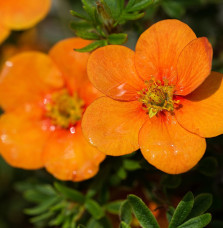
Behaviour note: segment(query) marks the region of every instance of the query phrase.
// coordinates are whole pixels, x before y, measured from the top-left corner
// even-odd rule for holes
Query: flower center
[[[164,81],[164,83],[162,83],[158,80],[159,81],[155,81],[154,79],[149,80],[151,81],[145,81],[145,83],[147,87],[137,93],[140,95],[139,101],[143,103],[143,109],[145,109],[151,119],[154,116],[160,111],[166,110],[172,112],[174,109],[174,105],[179,103],[179,101],[174,100],[173,97],[174,90],[174,86],[170,85],[168,85],[168,81]]]
[[[84,111],[84,101],[78,97],[76,93],[72,95],[71,96],[67,90],[62,90],[62,91],[54,93],[51,98],[50,102],[46,104],[46,116],[50,118],[54,124],[63,128],[67,128],[73,125],[78,121],[81,119],[83,111]]]

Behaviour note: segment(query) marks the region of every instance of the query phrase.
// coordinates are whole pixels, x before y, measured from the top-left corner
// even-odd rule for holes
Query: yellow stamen
[[[73,125],[78,121],[81,119],[83,111],[84,101],[78,97],[76,93],[71,96],[68,92],[67,90],[62,90],[62,91],[54,93],[52,96],[52,98],[51,102],[46,105],[46,116],[50,118],[51,118],[53,124],[54,124],[63,128],[67,128],[72,125]]]
[[[176,104],[180,102],[173,99],[174,87],[175,86],[169,85],[168,86],[168,81],[166,80],[165,79],[163,84],[159,81],[154,82],[156,81],[153,79],[149,80],[151,81],[146,81],[147,88],[146,88],[142,90],[138,93],[140,96],[139,101],[143,103],[143,107],[147,112],[150,118],[151,118],[156,115],[159,111],[167,110],[168,111],[173,112],[174,108],[174,104]]]

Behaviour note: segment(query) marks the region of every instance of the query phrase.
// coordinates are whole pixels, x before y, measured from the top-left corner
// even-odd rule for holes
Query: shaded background
[[[213,204],[210,210],[213,216],[213,222],[208,226],[220,228],[223,226],[223,135],[215,138],[207,140],[207,151],[205,155],[196,167],[186,174],[172,176],[164,174],[150,166],[143,158],[140,153],[134,153],[128,157],[141,163],[142,169],[128,172],[124,175],[119,171],[123,165],[124,158],[114,158],[108,157],[102,166],[97,178],[109,165],[114,164],[108,175],[109,182],[105,182],[108,199],[124,199],[129,192],[142,196],[146,194],[145,192],[151,192],[162,197],[164,191],[163,186],[165,184],[165,193],[172,199],[180,199],[189,189],[196,195],[203,192],[208,192],[213,194],[214,199]],[[152,24],[160,20],[170,18],[177,18],[188,24],[199,37],[206,36],[212,44],[214,50],[213,65],[213,69],[223,73],[223,0],[161,0],[156,2],[153,6],[148,8],[144,18],[128,24],[122,29],[129,34],[128,41],[126,45],[133,49],[140,34]],[[24,50],[39,50],[47,52],[56,42],[68,37],[74,36],[74,32],[70,29],[69,24],[73,19],[69,12],[70,9],[77,11],[81,10],[81,0],[52,0],[53,4],[49,15],[40,23],[34,28],[25,31],[13,32],[7,40],[0,46],[0,64],[9,57]],[[24,208],[31,206],[23,197],[24,190],[33,184],[44,183],[53,183],[55,179],[43,170],[33,171],[27,171],[13,168],[7,165],[0,156],[0,228],[8,228],[19,227],[23,228],[36,227],[29,222],[29,217],[23,213]],[[69,184],[84,191],[92,180],[76,184]]]

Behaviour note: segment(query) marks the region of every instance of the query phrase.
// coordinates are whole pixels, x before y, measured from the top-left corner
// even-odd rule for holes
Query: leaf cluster
[[[73,16],[79,19],[71,23],[71,27],[74,31],[77,36],[81,38],[89,40],[93,40],[94,41],[85,47],[80,49],[76,49],[76,51],[83,52],[89,52],[95,50],[96,48],[104,46],[110,44],[124,44],[127,39],[127,33],[120,33],[120,26],[125,24],[127,21],[136,20],[143,17],[145,13],[141,12],[146,8],[153,3],[153,0],[129,0],[126,5],[125,0],[82,0],[83,8],[83,12],[70,11]]]

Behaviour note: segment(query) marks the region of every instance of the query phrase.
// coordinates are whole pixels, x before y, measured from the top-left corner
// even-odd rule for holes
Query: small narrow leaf
[[[131,228],[129,225],[122,221],[120,227],[121,228]]]
[[[144,9],[149,6],[149,5],[153,3],[153,0],[135,0],[133,6],[132,4],[128,6],[127,4],[127,8],[128,12],[139,11]]]
[[[127,200],[123,202],[120,208],[120,217],[121,221],[123,221],[128,224],[130,224],[132,220],[132,216],[131,207],[128,201]]]
[[[132,14],[128,13],[129,14],[126,13],[121,16],[121,20],[136,20],[141,18],[144,17],[145,13],[143,12],[141,13],[136,13]]]
[[[144,203],[140,198],[134,195],[129,195],[128,198],[128,200],[133,210],[136,217],[143,228],[159,228],[159,226],[156,220],[156,219],[150,210]]]
[[[87,199],[85,203],[85,207],[88,212],[96,219],[98,220],[99,219],[103,217],[104,216],[104,212],[101,206],[95,201],[91,199]]]
[[[202,193],[204,194],[201,194],[196,197],[195,196],[194,205],[188,217],[190,218],[198,216],[202,214],[207,211],[210,207],[212,203],[212,195],[207,193]]]
[[[89,21],[88,20],[90,19],[85,15],[72,10],[70,10],[70,14],[75,17]]]
[[[109,44],[113,44],[120,45],[125,43],[127,39],[127,34],[122,33],[114,34],[116,33],[109,35],[108,38],[108,42]]]
[[[82,52],[90,52],[96,49],[97,48],[102,47],[107,45],[107,41],[105,40],[99,40],[94,42],[93,42],[86,46],[86,47],[79,49],[75,49],[75,51]]]
[[[33,223],[36,223],[49,218],[53,216],[54,215],[53,212],[49,211],[49,212],[44,213],[38,216],[34,217],[31,219],[29,220]]]
[[[182,224],[191,211],[194,203],[194,197],[192,193],[193,192],[188,192],[180,202],[177,207],[174,213],[170,223],[169,226],[169,228],[175,228]]]
[[[176,228],[203,228],[205,227],[210,223],[211,219],[211,214],[207,213],[202,215],[201,215],[191,219],[187,221],[181,225]]]
[[[69,199],[75,202],[82,204],[85,202],[85,196],[81,193],[73,189],[66,187],[62,185],[57,182],[54,185],[57,190],[67,199]]]
[[[118,201],[114,201],[105,205],[105,209],[109,212],[113,214],[119,214],[120,208],[123,202],[123,200],[116,200]]]
[[[54,198],[50,198],[45,201],[44,201],[40,204],[37,206],[33,208],[27,209],[25,209],[25,213],[31,215],[35,215],[40,214],[48,210],[51,206],[59,201],[59,197],[52,197]]]

